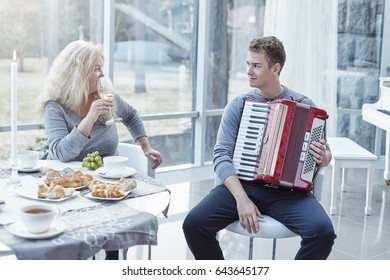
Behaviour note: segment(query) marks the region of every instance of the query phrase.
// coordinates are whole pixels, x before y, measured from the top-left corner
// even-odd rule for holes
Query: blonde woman
[[[87,154],[96,151],[103,157],[117,154],[118,136],[116,125],[107,125],[106,122],[112,117],[111,110],[120,118],[132,136],[140,145],[146,157],[153,159],[153,168],[157,168],[162,163],[162,157],[159,151],[153,149],[149,143],[143,123],[135,109],[115,93],[110,81],[104,77],[103,67],[104,59],[102,47],[89,42],[81,41],[74,41],[65,47],[54,61],[49,71],[40,99],[40,111],[43,116],[49,148],[48,160],[71,161],[82,161]],[[113,99],[101,99],[103,93],[113,93]]]

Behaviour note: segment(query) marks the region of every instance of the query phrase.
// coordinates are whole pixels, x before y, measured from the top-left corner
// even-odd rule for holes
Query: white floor
[[[338,191],[337,208],[337,214],[331,216],[338,238],[328,259],[335,260],[390,260],[390,187],[385,184],[383,178],[383,170],[377,170],[374,185],[372,205],[372,214],[368,216],[364,215],[365,199],[365,171],[358,169],[349,171],[344,194]],[[159,216],[158,246],[152,246],[152,260],[191,260],[193,257],[186,244],[182,231],[182,222],[187,213],[214,185],[214,176],[211,166],[203,168],[194,168],[180,171],[157,173],[157,179],[168,187],[171,192],[171,202],[168,217]],[[218,236],[226,258],[233,260],[240,259],[245,260],[248,256],[248,238],[224,231]],[[277,240],[276,260],[292,260],[300,245],[300,237]],[[272,240],[256,239],[254,245],[254,259],[270,260],[272,251]],[[137,246],[129,249],[127,259],[148,259],[147,246]],[[330,189],[329,179],[325,179],[320,200],[325,209],[329,214],[330,198]]]
[[[377,170],[374,186],[372,205],[372,213],[369,217],[364,214],[365,200],[365,170],[355,169],[349,171],[344,194],[338,191],[337,214],[331,216],[338,238],[328,259],[335,260],[390,260],[390,187],[385,184],[383,178],[383,170]],[[181,228],[183,219],[190,208],[194,206],[213,186],[213,173],[211,168],[198,169],[162,174],[157,174],[157,178],[171,190],[172,198],[168,218],[160,217],[159,233],[157,246],[152,246],[152,260],[191,260],[193,257],[186,244]],[[248,259],[248,238],[224,231],[219,236],[226,259]],[[277,240],[276,259],[285,260],[292,260],[300,245],[300,237]],[[254,259],[271,259],[272,249],[272,240],[266,239],[256,239],[254,245]],[[325,179],[320,201],[329,214],[330,198],[330,189],[329,179]],[[139,248],[130,248],[128,255],[128,259],[147,259],[146,245]]]

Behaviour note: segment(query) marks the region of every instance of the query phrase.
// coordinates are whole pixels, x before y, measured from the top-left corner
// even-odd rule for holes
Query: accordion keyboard
[[[238,177],[242,179],[255,179],[257,160],[260,152],[264,128],[269,105],[266,103],[254,102],[246,101],[243,111],[235,148],[233,158],[233,164],[236,170]]]

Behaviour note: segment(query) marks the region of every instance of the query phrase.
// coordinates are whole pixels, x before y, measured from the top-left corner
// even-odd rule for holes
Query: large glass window
[[[19,0],[6,0],[0,2],[0,32],[1,36],[0,53],[0,107],[0,125],[2,129],[0,136],[1,147],[0,152],[0,159],[8,159],[10,155],[10,135],[9,128],[11,116],[11,83],[10,66],[14,49],[17,54],[18,71],[17,76],[17,102],[18,108],[17,121],[19,127],[18,138],[18,150],[41,146],[40,139],[44,137],[44,129],[36,129],[42,121],[34,105],[42,88],[44,79],[51,61],[66,44],[79,38],[89,39],[89,6],[94,2],[100,2],[96,0],[87,1],[65,0],[54,1],[34,0],[29,1]]]
[[[153,0],[148,1],[134,0],[117,0],[115,4],[115,32],[113,80],[119,94],[135,107],[141,115],[178,113],[192,111],[193,95],[192,86],[194,62],[194,18],[194,6],[193,1],[172,0],[167,1]],[[163,153],[164,159],[163,166],[173,165],[192,162],[192,158],[187,156],[193,152],[192,137],[192,126],[191,119],[181,118],[162,121],[144,121],[152,145]],[[130,137],[124,127],[118,126],[122,140]],[[178,152],[182,157],[171,157]]]
[[[212,153],[223,108],[232,98],[249,90],[246,74],[246,63],[247,45],[252,38],[265,35],[275,35],[284,41],[287,54],[287,61],[281,76],[282,83],[312,98],[318,106],[326,109],[330,116],[327,123],[329,135],[347,136],[368,148],[372,148],[375,128],[361,120],[361,107],[363,103],[375,102],[378,97],[378,75],[386,75],[383,54],[383,32],[387,0],[364,1],[340,0],[319,0],[314,2],[309,0],[220,0],[216,1],[200,0],[118,0],[114,1],[96,0],[83,1],[75,0],[2,0],[0,4],[0,72],[0,159],[8,159],[10,152],[10,66],[13,50],[17,51],[18,61],[17,89],[18,93],[18,123],[21,130],[18,134],[18,149],[40,146],[39,139],[45,137],[42,120],[35,110],[34,104],[40,92],[49,66],[60,50],[73,40],[82,39],[103,44],[106,3],[114,4],[114,14],[112,72],[113,81],[118,93],[137,109],[143,118],[152,145],[163,152],[165,159],[163,167],[186,163],[201,164],[212,159]],[[122,125],[118,125],[121,141],[132,141],[130,135]]]

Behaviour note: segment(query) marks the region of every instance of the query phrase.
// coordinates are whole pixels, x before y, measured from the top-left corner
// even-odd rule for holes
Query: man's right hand
[[[262,215],[254,203],[250,200],[242,186],[237,176],[233,175],[225,179],[224,184],[229,190],[235,199],[236,201],[238,214],[240,223],[242,227],[248,231],[248,233],[252,233],[252,232],[256,233],[260,230],[258,218],[262,218]]]

